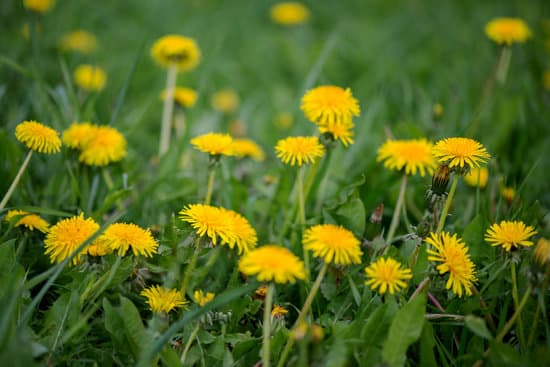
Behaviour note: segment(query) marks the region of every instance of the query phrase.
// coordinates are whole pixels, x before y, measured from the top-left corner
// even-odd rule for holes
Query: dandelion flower
[[[475,168],[471,169],[469,173],[467,173],[464,177],[465,182],[470,186],[475,187],[480,187],[481,189],[485,188],[488,180],[488,169],[484,167]]]
[[[228,219],[229,225],[227,236],[229,239],[226,243],[232,250],[236,244],[239,254],[246,253],[256,246],[257,242],[257,235],[256,231],[244,217],[238,213],[234,211],[222,208],[218,208],[221,212]]]
[[[513,248],[515,249],[521,246],[528,247],[533,245],[533,242],[528,240],[531,237],[537,233],[533,226],[527,226],[521,221],[501,221],[499,224],[495,223],[488,229],[485,235],[485,240],[493,246],[501,246],[508,252]]]
[[[70,148],[77,149],[83,149],[93,137],[97,128],[97,125],[94,125],[89,122],[83,122],[79,123],[74,123],[67,129],[63,132],[62,137],[63,143]]]
[[[184,298],[183,294],[179,291],[175,289],[167,289],[156,285],[143,290],[140,294],[148,299],[146,302],[149,306],[152,312],[157,313],[168,313],[172,310],[176,308],[180,308],[185,306],[188,302]]]
[[[400,263],[391,258],[383,259],[385,258],[380,258],[364,269],[368,278],[370,278],[365,282],[371,289],[376,290],[381,294],[385,294],[388,290],[390,294],[394,294],[397,291],[399,291],[407,286],[407,281],[412,278],[411,270],[406,268],[402,268]]]
[[[277,283],[295,283],[296,279],[305,279],[305,275],[304,264],[300,259],[287,249],[283,247],[274,245],[265,245],[249,252],[242,256],[239,262],[239,270],[246,275],[251,276],[256,275],[259,282],[266,282],[273,281]]]
[[[212,133],[208,133],[196,137],[191,140],[191,144],[198,150],[209,154],[215,156],[220,155],[231,156],[233,153],[233,141],[232,137],[228,134]]]
[[[531,37],[531,32],[524,20],[517,18],[496,18],[487,23],[485,27],[485,32],[488,38],[497,43],[509,46],[513,43],[524,43],[527,39]]]
[[[21,210],[9,210],[4,220],[7,222],[9,222],[16,217],[19,217],[13,226],[23,226],[32,231],[35,229],[43,233],[48,233],[49,223],[43,219],[38,215],[34,214]]]
[[[354,134],[352,130],[354,126],[352,122],[330,122],[326,124],[319,125],[319,132],[322,134],[329,134],[334,141],[340,140],[345,147],[349,145],[354,143],[353,136]]]
[[[314,163],[319,158],[323,156],[324,152],[324,148],[317,137],[311,136],[305,137],[300,136],[296,137],[290,137],[279,140],[275,148],[278,157],[286,164],[302,166],[304,164]]]
[[[301,103],[301,108],[307,119],[314,123],[321,125],[338,122],[341,123],[350,123],[353,116],[359,116],[360,110],[358,101],[353,97],[350,88],[344,89],[337,86],[321,86],[309,90],[303,97]]]
[[[503,187],[500,189],[500,193],[507,203],[511,203],[515,197],[515,189],[511,187]]]
[[[99,225],[91,218],[84,218],[83,212],[80,215],[65,219],[60,221],[50,228],[45,239],[45,254],[50,256],[51,263],[55,262],[60,263],[66,259],[80,246],[99,229]],[[72,263],[77,264],[80,262],[81,256],[86,253],[86,248],[73,258]],[[93,243],[89,245],[95,245]]]
[[[62,144],[57,132],[53,129],[38,122],[34,121],[24,121],[16,126],[15,133],[16,138],[28,148],[34,151],[41,153],[51,154],[59,152]]]
[[[309,11],[307,7],[301,3],[297,2],[282,2],[276,4],[271,7],[270,12],[270,17],[273,22],[281,25],[288,26],[297,25],[302,24],[308,21],[309,17]]]
[[[275,318],[283,318],[287,313],[288,315],[288,310],[281,306],[276,304],[277,305],[274,305],[271,311],[271,315],[272,319]]]
[[[75,30],[63,36],[60,40],[58,46],[61,50],[66,51],[74,51],[79,52],[83,54],[89,54],[97,49],[97,41],[95,36],[91,33],[85,30]]]
[[[167,68],[174,64],[179,71],[188,71],[194,69],[199,63],[201,56],[200,51],[195,41],[191,38],[173,34],[172,34],[161,37],[156,41],[151,49],[151,56],[157,63],[159,65]]]
[[[39,13],[44,13],[49,11],[55,4],[55,0],[23,0],[23,4],[26,9]]]
[[[539,264],[542,265],[549,263],[550,263],[550,242],[549,240],[544,238],[540,238],[538,241],[533,253],[535,261]]]
[[[207,303],[211,301],[212,301],[216,294],[209,292],[205,294],[202,290],[196,290],[193,295],[194,301],[194,302],[198,304],[202,307],[203,306]]]
[[[103,125],[93,129],[91,132],[91,138],[83,147],[78,160],[87,165],[94,166],[104,166],[110,163],[120,161],[126,156],[127,152],[126,150],[127,142],[124,136],[116,129],[112,127]]]
[[[239,105],[239,97],[235,91],[231,89],[223,89],[214,93],[211,98],[211,104],[213,109],[220,112],[227,114],[234,113],[237,109]]]
[[[190,88],[180,87],[174,88],[174,100],[180,107],[185,108],[190,108],[194,106],[196,102],[197,98],[197,92]],[[162,91],[161,98],[164,100],[166,97],[166,91]]]
[[[462,239],[458,238],[456,234],[452,235],[446,231],[439,234],[432,232],[425,241],[434,247],[427,251],[429,261],[433,261],[440,264],[436,267],[440,274],[449,273],[449,278],[446,284],[446,289],[450,289],[461,298],[464,292],[468,296],[472,294],[472,288],[477,279],[475,275],[475,266],[468,253],[468,249]]]
[[[107,76],[104,70],[101,67],[85,64],[78,66],[75,70],[73,75],[76,85],[85,90],[90,91],[99,91],[103,89],[106,83]]]
[[[113,252],[113,248],[111,247],[110,242],[101,239],[101,237],[93,243],[88,246],[87,245],[86,251],[88,255],[95,256],[104,256]]]
[[[436,164],[432,154],[433,144],[425,139],[413,139],[409,140],[387,140],[378,150],[377,162],[383,161],[385,167],[391,169],[399,171],[403,170],[408,175],[415,175],[418,171],[423,178],[426,172],[433,174]]]
[[[229,235],[231,231],[231,221],[226,213],[222,212],[219,208],[213,206],[202,204],[190,204],[179,212],[179,218],[185,222],[190,223],[200,237],[207,235],[215,246],[218,242],[218,238],[227,243],[233,240]]]
[[[158,244],[152,235],[149,229],[144,229],[132,223],[114,223],[109,226],[102,235],[100,239],[108,243],[113,250],[117,251],[120,256],[125,255],[130,248],[135,256],[142,255],[148,257],[150,257],[157,252]]]
[[[251,139],[241,138],[243,139],[233,139],[233,155],[239,158],[250,157],[257,161],[263,161],[265,158],[265,154],[261,147]]]
[[[441,118],[444,112],[444,108],[442,104],[438,103],[435,103],[432,108],[432,113],[435,120],[436,118],[436,120]]]
[[[340,226],[329,224],[324,224],[320,225],[316,225],[307,229],[304,233],[302,241],[305,250],[312,250],[315,257],[322,258],[325,263],[333,263],[339,265],[348,265],[353,263],[357,264],[361,263],[361,258],[362,252],[360,248],[360,241],[354,236],[352,232]]]
[[[433,154],[437,158],[439,162],[447,164],[451,169],[455,167],[463,169],[470,169],[474,167],[479,167],[481,163],[485,163],[491,157],[482,144],[472,139],[460,137],[453,137],[441,140],[437,142],[433,150]]]

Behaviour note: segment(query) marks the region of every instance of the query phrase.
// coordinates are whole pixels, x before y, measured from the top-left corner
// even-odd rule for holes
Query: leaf
[[[485,320],[479,317],[472,315],[467,315],[464,320],[467,328],[475,334],[482,338],[489,340],[494,339],[491,333],[488,329],[485,323]]]
[[[163,363],[163,365],[165,365],[169,367],[181,367],[182,365],[180,361],[179,357],[175,351],[175,350],[169,347],[165,347],[160,354],[160,357]]]
[[[522,366],[524,361],[518,351],[511,346],[507,344],[501,343],[493,339],[489,342],[490,346],[489,353],[489,360],[491,361],[490,365],[495,366]]]
[[[147,335],[146,334],[145,329],[138,311],[134,304],[127,298],[120,296],[120,314],[124,327],[125,332],[133,354],[138,359],[144,345],[148,345]]]
[[[361,237],[365,231],[366,221],[366,212],[362,201],[358,198],[353,198],[345,203],[336,210],[333,215],[339,224],[352,231],[357,237]]]
[[[486,245],[484,241],[484,235],[487,224],[482,214],[478,214],[465,228],[462,237],[467,245],[473,261],[475,262],[486,256],[490,253],[491,247]]]
[[[392,367],[404,365],[406,360],[406,353],[409,346],[419,339],[425,321],[424,318],[427,297],[425,293],[421,293],[401,308],[397,313],[390,327],[388,335],[383,347],[382,357]]]
[[[423,327],[421,336],[420,341],[420,361],[419,365],[429,367],[438,367],[435,357],[434,348],[436,344],[432,325],[428,322],[425,322]]]
[[[348,353],[348,348],[346,344],[346,341],[339,337],[335,337],[330,349],[327,354],[325,362],[325,366],[330,367],[334,367],[345,366],[347,361]]]

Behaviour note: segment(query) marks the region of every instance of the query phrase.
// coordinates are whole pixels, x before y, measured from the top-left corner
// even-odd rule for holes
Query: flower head
[[[506,201],[509,204],[514,200],[515,196],[516,193],[514,188],[512,187],[503,187],[500,189],[500,193],[502,196]]]
[[[215,296],[215,294],[210,292],[206,293],[206,294],[201,290],[196,290],[193,295],[194,301],[196,303],[200,305],[201,307],[212,300]]]
[[[91,218],[84,218],[83,212],[80,215],[65,219],[60,221],[50,228],[45,239],[45,254],[50,256],[51,263],[55,262],[60,263],[66,259],[80,246],[99,229],[99,225]],[[81,256],[85,254],[88,250],[84,249],[78,255],[73,258],[72,263],[77,264],[80,262]],[[94,243],[89,244],[94,246]]]
[[[39,13],[44,13],[49,11],[55,4],[55,0],[23,0],[23,4],[26,9]]]
[[[279,140],[275,148],[278,157],[286,164],[302,166],[304,164],[314,163],[319,158],[323,156],[324,152],[324,148],[317,137],[311,136],[305,137],[300,136],[296,137],[290,137]]]
[[[191,140],[191,144],[198,150],[215,156],[220,155],[231,156],[233,153],[233,141],[232,137],[228,134],[212,133],[208,133],[196,137]]]
[[[488,180],[488,169],[484,167],[475,168],[471,169],[469,173],[464,176],[464,180],[469,186],[476,187],[480,187],[481,189],[485,188]]]
[[[394,294],[397,291],[399,291],[407,286],[407,281],[412,278],[411,270],[406,268],[402,268],[400,263],[391,258],[380,258],[365,268],[366,275],[369,279],[364,283],[374,290],[378,288],[378,292],[383,295],[388,290],[390,294]]]
[[[275,318],[283,318],[287,313],[288,315],[288,310],[283,307],[279,305],[275,304],[272,309],[271,311],[271,315],[272,319]]]
[[[434,247],[427,251],[429,261],[433,261],[440,264],[436,267],[440,274],[449,273],[449,278],[446,284],[446,289],[450,289],[461,298],[464,292],[468,296],[472,294],[472,288],[477,279],[475,275],[475,266],[468,253],[468,249],[462,239],[458,238],[456,234],[452,235],[448,232],[444,232],[437,234],[432,232],[425,241]]]
[[[78,66],[75,70],[73,75],[76,85],[85,90],[92,91],[98,91],[102,90],[105,85],[107,80],[107,76],[104,70],[101,67],[85,64]]]
[[[527,226],[521,221],[500,221],[502,222],[493,224],[487,231],[485,235],[485,240],[493,246],[502,246],[508,253],[512,248],[516,249],[522,246],[528,247],[533,245],[533,242],[528,240],[531,237],[537,233],[533,226]]]
[[[42,153],[50,154],[60,152],[61,140],[55,130],[36,121],[24,121],[16,126],[15,133],[17,140],[26,145],[27,148]]]
[[[441,140],[437,142],[433,150],[433,154],[437,158],[439,162],[448,164],[451,169],[455,167],[468,170],[474,167],[478,167],[491,157],[484,146],[478,142],[472,139],[460,137],[453,137]]]
[[[359,116],[360,108],[357,100],[353,97],[350,88],[344,89],[337,86],[321,86],[309,90],[303,97],[301,103],[301,108],[307,119],[314,123],[321,125],[337,122],[342,123],[350,123],[353,116]]]
[[[239,105],[239,97],[237,93],[232,89],[223,89],[214,93],[211,98],[211,104],[213,109],[220,112],[227,114],[234,113],[237,109]]]
[[[77,149],[83,149],[94,136],[97,128],[97,126],[89,122],[82,122],[80,123],[74,123],[67,129],[63,132],[62,137],[63,143],[70,148]]]
[[[541,265],[548,264],[550,263],[550,242],[548,239],[544,238],[540,238],[538,241],[533,253],[535,261],[539,264]]]
[[[287,249],[283,247],[274,245],[265,245],[247,253],[240,258],[239,265],[239,270],[246,275],[251,276],[256,275],[259,282],[266,282],[273,281],[277,283],[293,283],[298,279],[305,279],[305,275],[304,264],[300,259]]]
[[[150,257],[157,252],[158,244],[152,235],[149,229],[144,229],[132,223],[114,223],[109,226],[99,239],[104,241],[121,256],[125,255],[130,248],[135,256],[142,255],[148,257]]]
[[[345,147],[349,145],[354,143],[353,136],[354,134],[352,130],[354,126],[352,122],[330,122],[326,124],[319,125],[319,132],[322,134],[329,134],[332,140],[340,140]]]
[[[23,226],[32,231],[35,229],[43,233],[48,233],[49,223],[43,219],[38,215],[34,214],[21,210],[9,210],[4,219],[5,221],[9,222],[16,217],[19,217],[13,226]]]
[[[485,27],[485,32],[488,38],[499,44],[503,44],[508,46],[514,43],[524,43],[531,36],[531,32],[524,20],[517,18],[496,18],[487,23]]]
[[[126,156],[127,152],[126,150],[127,142],[124,136],[116,129],[112,127],[104,125],[100,125],[90,130],[90,138],[82,147],[81,153],[78,160],[89,166],[104,166],[121,160]]]
[[[183,294],[179,291],[175,289],[167,289],[156,285],[143,290],[140,294],[148,299],[146,302],[154,313],[167,313],[176,308],[180,308],[185,306],[188,302],[184,298]]]
[[[197,98],[197,92],[190,88],[181,87],[177,87],[174,91],[174,100],[180,107],[185,108],[189,108],[194,106],[196,102]],[[166,99],[167,92],[163,90],[161,97],[163,100]]]
[[[172,65],[175,65],[179,71],[188,71],[194,69],[199,63],[201,56],[200,51],[194,39],[174,34],[170,34],[162,37],[157,40],[151,49],[151,55],[158,65],[168,68]]]
[[[243,139],[233,139],[233,155],[239,158],[250,157],[257,161],[263,161],[265,158],[265,154],[261,147],[251,139],[241,138]]]
[[[360,248],[360,241],[348,230],[340,226],[330,224],[314,225],[307,229],[304,233],[302,241],[305,250],[312,250],[315,257],[322,258],[325,263],[333,263],[339,265],[348,265],[353,263],[357,264],[361,263],[361,258],[362,252]]]
[[[418,171],[422,177],[428,172],[430,174],[434,172],[436,164],[432,154],[433,144],[425,139],[412,139],[410,140],[388,140],[379,148],[378,152],[377,161],[383,161],[385,167],[391,169],[399,171],[403,170],[408,175],[415,175]]]
[[[308,8],[304,5],[298,2],[282,2],[276,4],[271,7],[270,12],[270,17],[273,22],[282,25],[289,26],[294,25],[298,25],[306,22],[309,18],[309,12]]]
[[[66,51],[75,51],[79,52],[83,54],[89,54],[96,50],[97,46],[97,41],[95,36],[91,33],[87,31],[83,30],[76,30],[64,35],[60,40],[58,46],[61,50]]]

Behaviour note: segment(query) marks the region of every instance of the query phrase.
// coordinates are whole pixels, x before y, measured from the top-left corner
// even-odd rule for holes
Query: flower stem
[[[441,233],[442,230],[444,226],[450,207],[453,198],[457,187],[458,181],[458,176],[455,172],[449,193],[445,201],[445,205],[441,213],[441,214],[437,228],[436,232],[437,234]]]
[[[2,210],[6,205],[18,184],[20,180],[22,175],[26,169],[32,156],[32,150],[29,150],[17,174],[5,195],[0,203],[0,210]]]
[[[263,327],[263,333],[262,356],[262,367],[270,367],[270,346],[271,324],[271,311],[273,298],[274,288],[274,283],[269,283],[266,294],[264,306]]]
[[[206,205],[210,205],[214,182],[215,174],[215,166],[211,166],[209,170],[209,176],[208,181],[207,190],[205,198],[205,203]]]
[[[407,176],[405,173],[402,177],[399,194],[398,198],[388,233],[386,241],[387,244],[385,252],[388,250],[392,240],[394,238],[395,232],[399,223],[399,220],[401,211],[401,207],[404,201],[407,182]]]
[[[511,328],[516,320],[519,316],[523,308],[527,302],[527,301],[532,290],[532,286],[530,285],[529,285],[519,305],[516,309],[515,312],[505,325],[501,332],[497,335],[496,340],[496,341],[501,342],[504,337]]]
[[[511,269],[512,287],[513,285],[512,291],[512,295],[514,303],[514,306],[516,310],[519,308],[519,300],[517,282],[516,266],[514,261],[512,259],[511,264]],[[519,336],[520,345],[525,345],[525,341],[523,331],[523,325],[520,313],[518,314],[517,319],[518,336]]]
[[[185,362],[187,354],[190,348],[192,343],[196,337],[200,329],[200,322],[197,322],[197,323],[190,336],[187,342],[181,355],[180,360],[182,365],[185,365]]]
[[[186,268],[182,283],[180,290],[183,296],[185,297],[186,293],[187,286],[189,282],[191,274],[195,268],[200,250],[200,236],[199,238],[198,236],[193,255],[189,263]]]
[[[297,180],[297,184],[299,207],[299,221],[302,233],[305,228],[305,200],[304,196],[303,173],[304,168],[300,167],[298,171]],[[310,277],[310,266],[309,251],[303,248],[304,261],[306,276],[306,283],[309,283]]]
[[[163,107],[160,142],[159,147],[159,156],[161,156],[167,152],[169,148],[170,143],[171,121],[173,112],[174,102],[174,91],[176,83],[177,75],[177,66],[173,63],[168,69],[167,73],[166,86],[166,92]]]
[[[293,330],[303,322],[308,311],[318,290],[326,272],[328,268],[328,263],[324,263],[310,291],[294,325]],[[289,336],[278,363],[276,367],[283,367],[294,342],[293,336]]]
[[[501,51],[497,65],[496,74],[496,79],[501,85],[505,84],[510,63],[512,52],[510,47],[504,46]]]

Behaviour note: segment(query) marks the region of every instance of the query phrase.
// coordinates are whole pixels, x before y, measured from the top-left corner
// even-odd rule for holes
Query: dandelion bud
[[[442,164],[437,167],[433,175],[432,180],[431,190],[434,194],[441,195],[445,194],[447,186],[449,182],[450,178],[450,170],[448,165]]]

